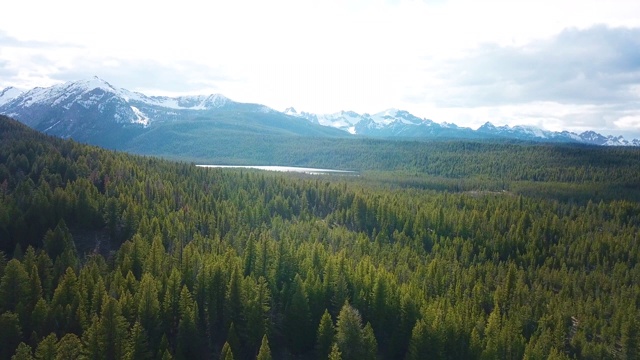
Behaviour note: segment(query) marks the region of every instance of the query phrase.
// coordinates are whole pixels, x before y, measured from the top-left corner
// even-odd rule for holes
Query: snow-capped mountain
[[[17,94],[9,88],[4,90],[0,99],[0,112],[19,119],[28,125],[43,131],[65,136],[71,130],[69,126],[83,118],[86,126],[88,119],[94,119],[99,121],[148,126],[150,122],[158,118],[159,109],[171,116],[172,110],[208,110],[222,107],[232,101],[221,95],[170,97],[147,96],[143,94],[116,87],[97,77],[91,79],[65,83],[46,88],[35,88],[29,91]],[[64,127],[62,133],[55,128]],[[11,91],[5,100],[4,93]]]
[[[235,102],[220,94],[175,97],[151,96],[117,87],[97,77],[89,79],[64,83],[45,88],[37,88],[21,93],[9,87],[0,93],[0,113],[16,119],[37,130],[56,136],[74,139],[98,145],[116,148],[123,142],[145,133],[145,138],[151,138],[150,132],[165,139],[178,133],[195,132],[198,139],[213,131],[220,133],[229,132],[235,134],[259,133],[333,136],[343,136],[340,131],[300,121],[263,105]]]
[[[340,129],[354,135],[381,137],[416,138],[427,137],[443,137],[458,138],[465,137],[474,138],[473,131],[468,128],[462,128],[452,124],[439,124],[428,119],[421,119],[404,110],[392,109],[373,114],[361,114],[351,111],[342,111],[337,113],[318,115],[304,112],[298,113],[292,108],[287,108],[285,114],[302,118],[321,125]]]
[[[316,115],[311,113],[305,112],[298,113],[295,108],[291,107],[290,107],[286,109],[283,113],[289,116],[291,116],[305,119],[315,124],[319,124],[318,118]]]
[[[530,126],[522,126],[520,125],[511,127],[506,125],[497,127],[488,121],[477,130],[477,132],[498,137],[509,138],[513,138],[523,140],[561,142],[573,142],[605,146],[640,146],[640,140],[636,139],[629,141],[620,136],[605,136],[593,131],[588,131],[578,134],[567,131],[557,132],[545,130]]]
[[[298,113],[292,108],[288,108],[284,113],[288,115],[306,119],[319,124],[340,129],[354,135],[358,135],[389,138],[452,138],[485,139],[497,138],[544,142],[558,142],[581,143],[606,146],[640,146],[640,140],[636,139],[628,141],[621,136],[604,136],[593,131],[589,131],[579,134],[567,131],[557,132],[545,130],[536,127],[519,125],[515,126],[496,126],[489,122],[475,130],[449,123],[438,123],[425,118],[419,118],[406,111],[395,109],[391,109],[371,115],[366,113],[361,114],[351,111],[343,111],[332,114],[319,115],[302,112]]]
[[[33,128],[49,134],[107,146],[117,144],[121,137],[130,139],[143,133],[162,132],[164,137],[187,131],[195,131],[194,127],[204,127],[196,136],[200,137],[208,131],[263,134],[268,133],[313,136],[363,136],[385,138],[423,139],[427,138],[492,139],[498,138],[550,142],[570,142],[609,146],[640,146],[640,140],[628,141],[620,136],[606,136],[590,131],[579,134],[567,131],[555,132],[528,126],[495,126],[488,122],[476,130],[447,123],[438,123],[426,118],[419,118],[404,110],[392,109],[373,114],[344,111],[332,114],[316,114],[305,112],[298,112],[293,107],[280,112],[263,105],[234,102],[220,94],[175,97],[151,96],[116,87],[97,77],[66,83],[44,88],[37,88],[24,92],[11,87],[0,91],[0,113],[14,118]],[[155,131],[159,127],[164,127],[162,131]]]

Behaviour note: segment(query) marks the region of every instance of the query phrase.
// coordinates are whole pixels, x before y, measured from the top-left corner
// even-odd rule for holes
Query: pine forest
[[[42,135],[6,117],[0,117],[0,359],[575,359],[638,359],[640,348],[640,149],[551,144],[473,142],[460,140],[407,143],[396,141],[335,141],[337,158],[326,152],[326,159],[362,169],[357,176],[287,174],[245,169],[205,169],[190,163],[127,154]],[[304,138],[293,145],[305,147]]]

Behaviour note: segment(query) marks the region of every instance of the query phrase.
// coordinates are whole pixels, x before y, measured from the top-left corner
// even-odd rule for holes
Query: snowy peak
[[[366,113],[360,114],[353,111],[342,111],[331,114],[317,115],[318,122],[322,125],[334,127],[348,132],[352,134],[369,135],[383,136],[397,134],[400,128],[407,126],[433,126],[435,123],[427,119],[422,119],[415,116],[404,110],[393,109],[389,109],[372,115]]]
[[[73,82],[69,82],[65,84],[67,88],[72,91],[77,90],[87,92],[92,91],[98,89],[107,92],[116,93],[117,89],[107,82],[97,76],[93,76],[92,78]]]
[[[178,115],[177,111],[192,111],[215,110],[234,102],[220,94],[172,97],[160,96],[147,96],[143,94],[116,87],[101,78],[95,76],[91,78],[59,84],[45,88],[35,88],[24,93],[17,92],[13,88],[4,89],[0,96],[0,112],[23,120],[28,125],[35,127],[36,123],[47,123],[46,129],[51,129],[53,118],[71,112],[76,119],[100,119],[100,121],[148,126],[153,122],[162,119],[176,119]]]
[[[183,109],[202,110],[210,109],[215,108],[219,108],[231,101],[223,95],[215,94],[210,95],[184,96],[176,98],[178,107]]]
[[[150,96],[115,86],[98,77],[58,84],[47,88],[34,88],[23,94],[7,88],[0,93],[0,113],[16,119],[32,128],[51,135],[79,140],[98,145],[115,146],[125,140],[152,133],[171,137],[184,131],[223,131],[230,131],[230,135],[241,133],[303,134],[307,136],[318,134],[322,136],[346,136],[336,130],[309,124],[305,118],[297,121],[264,105],[235,102],[220,94],[176,96]],[[303,117],[308,115],[311,122],[312,115],[302,113]]]
[[[532,126],[518,125],[511,127],[507,125],[499,126],[494,126],[491,122],[487,122],[478,128],[476,132],[499,136],[510,137],[514,137],[520,139],[547,139],[557,137],[555,133]]]
[[[477,129],[477,132],[497,137],[518,139],[523,140],[565,142],[574,142],[604,146],[640,146],[640,140],[635,139],[628,141],[621,136],[605,136],[593,131],[586,131],[580,134],[572,132],[566,131],[557,132],[545,130],[532,126],[517,125],[512,127],[507,125],[495,127],[492,123],[488,122]]]
[[[399,122],[405,124],[420,125],[426,121],[431,122],[425,119],[421,119],[411,114],[407,111],[395,109],[388,109],[388,110],[375,114],[372,117],[375,123],[380,124],[388,125],[394,122]]]
[[[136,92],[131,92],[122,88],[119,93],[124,100],[129,103],[143,104],[148,106],[161,107],[166,109],[183,110],[205,110],[221,108],[227,104],[232,103],[232,101],[224,96],[219,94],[188,96],[173,97],[161,96],[149,96]]]
[[[11,88],[5,89],[0,94],[0,113],[14,118],[33,128],[52,135],[82,139],[90,139],[129,128],[146,128],[157,124],[203,116],[200,112],[207,112],[207,117],[228,105],[237,106],[237,110],[252,113],[267,112],[266,107],[257,105],[236,103],[220,94],[171,97],[163,96],[150,96],[115,86],[99,77],[95,76],[84,80],[67,82],[44,88],[38,87],[22,93]]]
[[[61,106],[68,110],[75,104],[79,104],[87,108],[100,101],[105,96],[111,97],[117,94],[117,90],[107,82],[96,77],[90,79],[55,85],[47,88],[42,88],[38,87],[20,95],[5,104],[14,106],[27,107],[42,105],[53,106]]]
[[[16,98],[22,94],[22,91],[19,90],[13,87],[7,87],[0,92],[0,106],[4,105],[4,104],[9,102]]]
[[[488,120],[487,122],[478,128],[477,131],[495,131],[496,128],[497,127],[490,122]]]
[[[232,101],[220,94],[175,97],[157,96],[150,96],[120,88],[115,87],[101,78],[95,76],[89,79],[65,83],[46,88],[35,88],[9,101],[21,101],[17,105],[27,107],[35,105],[45,105],[56,106],[62,104],[67,110],[77,103],[87,108],[109,98],[115,97],[119,101],[132,104],[140,108],[140,105],[152,106],[180,110],[204,110],[220,108]]]
[[[295,108],[291,107],[290,107],[284,110],[283,114],[290,116],[308,120],[310,122],[315,124],[319,124],[318,116],[314,114],[306,112],[302,112],[298,113]]]
[[[593,131],[586,131],[582,133],[581,132],[580,137],[581,139],[588,142],[595,143],[605,142],[608,139],[602,135]]]
[[[623,136],[604,136],[600,134],[593,131],[587,131],[577,135],[581,142],[595,145],[608,146],[640,146],[640,140],[634,139],[630,141],[626,140]]]
[[[351,126],[357,123],[363,119],[363,116],[356,113],[352,111],[339,111],[341,112],[330,114],[318,115],[318,119],[322,125],[337,127]]]
[[[313,119],[317,119],[321,125],[337,128],[355,135],[371,136],[388,138],[397,137],[407,138],[436,137],[447,138],[488,139],[497,138],[544,142],[564,142],[581,143],[605,146],[640,146],[640,140],[635,139],[628,141],[621,136],[604,136],[593,131],[589,131],[579,134],[567,131],[557,132],[544,130],[534,126],[520,125],[511,126],[507,125],[497,126],[488,121],[475,130],[450,123],[437,123],[425,118],[419,118],[404,110],[390,109],[371,115],[366,113],[361,114],[351,111],[342,111],[334,114],[316,115],[306,113],[302,116],[296,112],[292,107],[284,111],[289,115]]]

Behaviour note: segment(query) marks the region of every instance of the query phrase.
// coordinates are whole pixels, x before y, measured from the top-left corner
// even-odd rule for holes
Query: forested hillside
[[[403,169],[398,177],[389,172],[364,173],[361,177],[318,177],[223,169],[204,169],[187,164],[114,152],[41,135],[6,117],[0,119],[0,359],[191,359],[195,358],[230,359],[633,359],[639,357],[640,249],[640,205],[637,201],[640,159],[637,150],[489,144],[441,143],[433,148],[452,146],[455,151],[428,151],[410,161],[439,169],[439,174]]]
[[[185,131],[167,136],[158,136],[153,139],[136,139],[124,150],[136,153],[163,157],[202,164],[270,165],[298,166],[376,172],[376,179],[404,186],[453,191],[482,189],[496,191],[512,191],[534,196],[547,195],[568,200],[582,201],[608,199],[632,199],[640,201],[640,147],[604,147],[570,144],[544,144],[527,142],[450,140],[430,141],[394,141],[375,139],[314,138],[295,136],[244,135],[233,137],[212,133],[207,136],[207,143],[201,143]]]

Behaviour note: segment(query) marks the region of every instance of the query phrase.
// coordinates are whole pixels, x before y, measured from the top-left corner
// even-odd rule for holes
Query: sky
[[[640,0],[547,0],[525,1],[421,0],[264,0],[206,1],[184,0],[176,2],[138,0],[97,2],[69,0],[23,0],[4,3],[0,34],[0,89],[10,86],[26,89],[99,76],[113,85],[149,95],[222,94],[236,101],[259,103],[281,111],[292,105],[296,110],[322,114],[347,110],[372,114],[391,108],[404,109],[419,117],[476,128],[488,121],[496,125],[533,125],[547,130],[594,131],[640,139]]]

